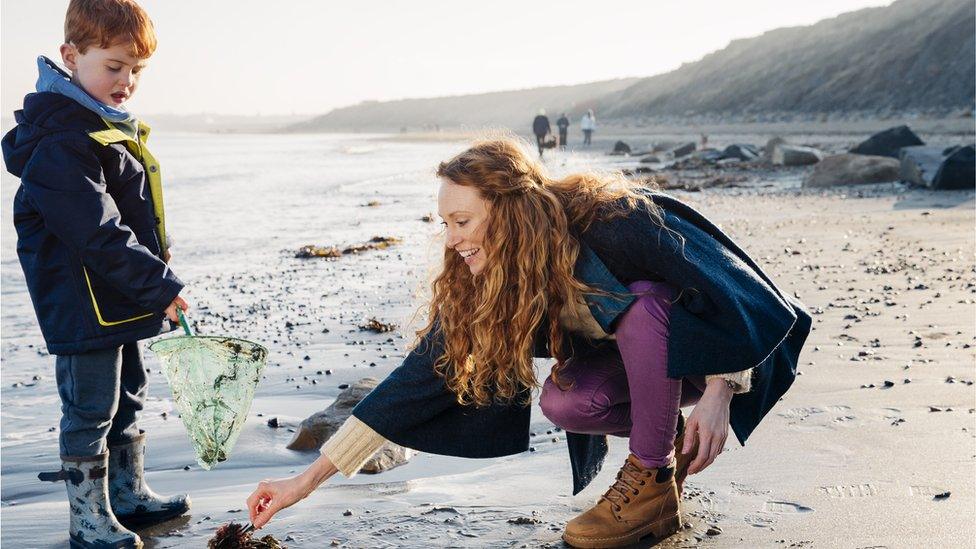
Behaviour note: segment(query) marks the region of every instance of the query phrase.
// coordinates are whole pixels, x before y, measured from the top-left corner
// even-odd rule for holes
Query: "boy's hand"
[[[165,313],[169,320],[175,323],[180,322],[177,314],[177,308],[184,311],[189,309],[188,303],[181,297],[177,296],[170,305],[166,308]]]
[[[169,250],[166,250],[163,255],[162,260],[166,263],[168,264],[172,256]]]

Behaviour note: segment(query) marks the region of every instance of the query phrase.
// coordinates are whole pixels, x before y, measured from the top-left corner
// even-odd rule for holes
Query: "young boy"
[[[143,547],[139,536],[127,529],[159,522],[184,514],[191,507],[188,496],[160,497],[145,484],[143,468],[146,435],[136,427],[136,415],[145,402],[147,382],[138,341],[171,330],[177,320],[176,308],[187,309],[187,303],[178,296],[184,285],[169,268],[159,165],[145,146],[149,128],[129,114],[124,105],[135,91],[141,72],[157,46],[153,26],[144,10],[132,0],[70,0],[60,53],[70,75],[44,56],[38,59],[37,93],[26,95],[23,109],[15,113],[18,125],[3,138],[2,149],[8,171],[21,179],[14,206],[14,220],[18,236],[17,250],[35,310],[49,353],[56,355],[56,377],[62,408],[60,439],[61,471],[39,475],[42,480],[66,481],[70,510],[70,547]]]

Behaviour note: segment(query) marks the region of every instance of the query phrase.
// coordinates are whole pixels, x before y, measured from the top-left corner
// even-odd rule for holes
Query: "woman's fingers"
[[[690,417],[686,424],[684,438],[683,446],[679,451],[683,454],[689,454],[693,447],[698,428],[697,419],[694,417]]]
[[[727,435],[723,434],[715,434],[710,445],[710,449],[707,461],[702,465],[701,470],[703,470],[712,464],[717,457],[724,451],[724,445]]]
[[[708,433],[701,429],[698,430],[699,443],[699,449],[696,457],[689,466],[688,474],[695,474],[702,470],[711,450],[712,438]]]
[[[258,528],[257,521],[260,514],[267,508],[268,504],[273,498],[273,491],[271,485],[268,481],[261,481],[257,488],[247,499],[247,505],[249,512],[250,521]]]
[[[265,504],[259,503],[257,516],[252,522],[256,529],[260,529],[271,520],[276,513],[282,509],[282,506],[279,499],[271,499]]]

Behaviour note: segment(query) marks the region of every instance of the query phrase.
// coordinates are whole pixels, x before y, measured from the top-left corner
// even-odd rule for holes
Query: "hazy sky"
[[[129,107],[137,113],[316,114],[364,100],[449,95],[582,82],[632,76],[648,76],[668,71],[726,46],[731,39],[755,36],[773,28],[806,24],[864,7],[890,4],[890,0],[741,0],[734,2],[711,0],[641,0],[629,2],[537,1],[380,1],[332,2],[321,0],[144,0],[142,4],[155,22],[160,44]],[[19,108],[23,95],[32,90],[36,76],[35,57],[42,53],[58,60],[67,0],[3,0],[1,14],[2,115]]]

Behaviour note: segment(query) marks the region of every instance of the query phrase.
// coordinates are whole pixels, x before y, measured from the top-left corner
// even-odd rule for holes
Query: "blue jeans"
[[[59,444],[61,456],[93,456],[106,452],[109,446],[121,445],[132,441],[139,432],[136,422],[136,414],[143,409],[147,391],[147,380],[139,344],[135,342],[118,347],[70,355],[56,356],[56,379],[62,404]]]

